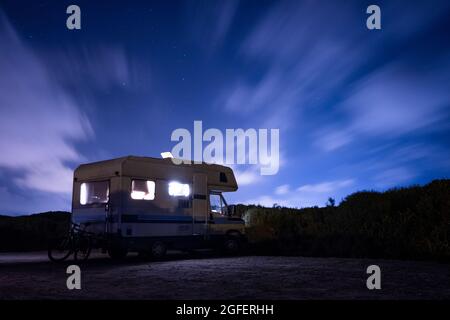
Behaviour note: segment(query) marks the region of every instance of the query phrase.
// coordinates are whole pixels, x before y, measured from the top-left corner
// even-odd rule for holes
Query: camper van
[[[234,207],[227,204],[223,193],[236,191],[238,188],[233,171],[229,167],[213,164],[200,163],[184,164],[174,164],[171,158],[162,159],[146,157],[128,156],[110,160],[80,165],[74,172],[72,211],[72,220],[74,224],[86,226],[87,231],[107,240],[104,249],[114,258],[122,258],[129,252],[148,253],[158,257],[164,255],[167,249],[191,250],[208,247],[221,248],[230,253],[236,253],[245,239],[243,219],[234,216]]]

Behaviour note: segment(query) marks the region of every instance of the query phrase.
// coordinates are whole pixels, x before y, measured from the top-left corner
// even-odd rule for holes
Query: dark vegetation
[[[236,209],[248,223],[248,235],[252,245],[252,251],[258,253],[292,255],[383,258],[450,260],[450,180],[436,180],[424,186],[417,186],[389,190],[385,192],[364,191],[351,194],[336,207],[333,200],[324,208],[315,208],[294,209],[281,207],[267,208],[256,206],[240,206]]]
[[[58,212],[48,212],[24,216],[13,217],[0,215],[0,252],[15,251],[23,251],[42,250],[47,248],[48,238],[55,236],[61,235],[67,232],[70,220],[70,213],[56,211]]]
[[[325,208],[316,207],[299,209],[280,207],[267,208],[259,206],[236,205],[236,212],[245,219],[248,225],[247,232],[249,239],[249,252],[257,254],[354,257],[450,260],[450,180],[436,180],[427,185],[389,190],[385,192],[364,191],[351,194],[338,205],[330,198]],[[45,250],[47,238],[66,231],[69,221],[69,213],[59,212],[48,212],[30,216],[12,217],[0,216],[0,251]]]

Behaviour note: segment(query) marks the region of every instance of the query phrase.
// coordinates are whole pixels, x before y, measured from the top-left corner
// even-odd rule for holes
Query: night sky
[[[170,140],[171,132],[179,127],[193,130],[193,120],[202,120],[204,128],[257,128],[280,128],[280,170],[275,176],[260,176],[258,165],[233,165],[239,184],[239,192],[224,195],[233,203],[254,203],[302,207],[315,205],[323,206],[330,196],[338,202],[352,192],[360,190],[384,190],[392,187],[426,183],[437,178],[448,178],[450,173],[450,1],[267,1],[263,0],[153,1],[0,1],[0,214],[16,214],[55,210],[70,210],[73,169],[81,163],[131,155],[160,157],[161,152],[170,151],[176,143]],[[366,9],[372,3],[381,7],[382,30],[368,30]],[[66,9],[71,3],[81,7],[81,30],[68,30]]]

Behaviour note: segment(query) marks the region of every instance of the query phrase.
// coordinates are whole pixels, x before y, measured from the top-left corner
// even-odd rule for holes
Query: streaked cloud
[[[191,38],[195,40],[197,44],[204,48],[209,54],[220,48],[223,44],[232,25],[233,20],[237,12],[239,4],[239,0],[213,1],[195,0],[197,1],[188,1],[185,3],[186,11],[185,13],[186,17],[187,28],[190,32]]]
[[[344,180],[332,181],[323,182],[316,184],[309,184],[303,185],[297,188],[297,191],[301,192],[322,193],[333,192],[337,190],[338,189],[350,186],[354,183],[354,179],[348,179]]]
[[[76,143],[86,143],[94,138],[94,131],[87,112],[91,112],[95,108],[93,95],[103,91],[121,90],[131,87],[135,90],[149,85],[149,73],[146,66],[128,59],[123,49],[117,46],[105,46],[83,47],[74,49],[36,50],[29,46],[18,34],[4,14],[0,12],[0,90],[0,105],[2,109],[2,116],[0,120],[0,135],[9,139],[0,139],[0,148],[5,151],[0,156],[0,168],[10,172],[16,185],[25,190],[30,189],[53,193],[71,194],[72,186],[73,168],[77,164],[88,160],[77,148]],[[96,153],[101,153],[102,149],[97,149]]]
[[[262,177],[259,172],[257,168],[257,167],[254,166],[243,170],[241,169],[234,169],[235,178],[236,178],[238,185],[243,186],[247,185],[251,185],[259,181]]]
[[[94,45],[92,46],[86,46],[76,47],[71,50],[58,50],[50,52],[45,52],[46,57],[39,56],[43,59],[40,61],[50,74],[53,81],[64,86],[72,87],[76,88],[80,83],[84,84],[83,88],[89,87],[92,91],[99,92],[113,90],[124,87],[135,90],[143,88],[149,89],[150,85],[150,67],[129,59],[126,54],[124,48],[117,46]]]
[[[72,184],[72,171],[66,162],[80,161],[84,158],[76,149],[72,141],[87,140],[93,133],[90,122],[70,94],[63,89],[49,75],[48,71],[30,48],[25,45],[3,15],[0,27],[0,91],[0,105],[2,109],[2,116],[0,120],[0,135],[5,138],[0,139],[0,167],[14,172],[16,177],[14,181],[23,188],[53,192],[70,193]]]
[[[272,207],[276,205],[287,207],[295,207],[291,201],[280,198],[278,198],[268,195],[264,195],[256,198],[245,201],[244,200],[244,204],[251,205],[259,205],[267,207]]]
[[[282,185],[278,186],[275,190],[275,194],[278,195],[283,195],[289,193],[289,185],[287,184]]]
[[[338,129],[326,128],[315,133],[315,138],[314,145],[319,148],[326,151],[333,151],[338,149],[352,142],[353,139],[355,139],[354,133],[348,129]]]
[[[376,187],[385,189],[388,188],[396,187],[400,186],[414,178],[416,175],[412,170],[404,167],[398,167],[394,168],[391,168],[375,175]]]
[[[450,93],[445,82],[445,76],[440,72],[448,74],[450,70],[450,64],[443,60],[432,75],[419,71],[415,72],[408,68],[402,67],[400,62],[388,66],[370,75],[360,83],[351,95],[343,104],[351,118],[351,126],[355,133],[365,133],[375,135],[383,134],[396,135],[407,133],[435,125],[441,121],[445,120],[449,113],[447,107],[450,103]]]
[[[336,197],[343,192],[350,192],[355,184],[355,179],[344,179],[340,180],[319,182],[314,184],[306,184],[298,187],[298,188],[291,190],[288,185],[282,185],[277,187],[274,192],[274,195],[264,195],[250,199],[245,201],[246,204],[257,204],[270,207],[276,205],[301,208],[315,206],[315,205],[322,206],[326,204],[328,198],[331,197],[337,198],[338,202],[340,199]]]

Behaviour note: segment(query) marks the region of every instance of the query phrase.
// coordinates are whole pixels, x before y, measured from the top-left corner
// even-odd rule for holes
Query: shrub
[[[450,259],[450,180],[436,180],[422,187],[418,186],[389,190],[385,192],[365,191],[355,193],[348,196],[337,206],[332,206],[297,209],[287,208],[266,208],[259,206],[242,207],[247,226],[250,243],[259,252],[270,251],[270,254],[276,253],[321,256],[370,257],[422,259]]]

